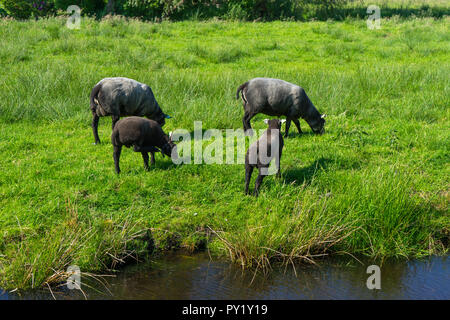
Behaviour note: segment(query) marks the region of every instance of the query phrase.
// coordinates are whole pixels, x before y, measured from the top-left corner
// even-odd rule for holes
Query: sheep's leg
[[[291,118],[287,118],[286,121],[286,128],[284,137],[286,137],[284,138],[288,137],[288,134],[291,123]]]
[[[249,185],[251,177],[254,167],[247,164],[245,167],[245,194],[249,194],[248,189],[249,189]]]
[[[276,178],[281,178],[280,163],[281,158],[282,154],[282,147],[280,144],[279,149],[279,154],[277,158],[275,159],[276,161],[277,171],[278,169],[276,176],[278,177]]]
[[[95,144],[99,144],[100,142],[99,136],[98,135],[98,131],[99,117],[94,111],[93,114],[93,118],[92,125],[93,133],[95,141]]]
[[[114,115],[112,115],[112,129],[113,131],[116,123],[120,118],[120,116]]]
[[[243,117],[243,123],[244,131],[250,130],[252,129],[251,126],[250,121],[255,115],[254,113],[248,112],[246,111]]]
[[[261,175],[261,170],[259,170],[259,174],[256,180],[255,185],[254,195],[257,197],[259,194],[259,189],[262,182],[264,178],[264,175]]]
[[[120,157],[122,146],[114,146],[113,156],[114,160],[116,173],[118,174],[120,173],[120,169],[119,164]]]
[[[277,178],[281,178],[280,163],[278,160],[277,167],[277,172],[276,176]]]
[[[299,134],[302,134],[303,133],[301,129],[299,120],[297,119],[293,119],[293,121],[296,126],[298,130]]]
[[[149,170],[149,166],[148,163],[149,157],[147,152],[141,152],[143,159],[144,163],[144,167],[147,172]]]
[[[154,152],[150,152],[151,156],[151,164],[152,166],[155,165],[155,157]]]
[[[277,170],[276,177],[279,178],[281,177],[280,168],[280,156],[282,155],[280,155],[274,159],[275,161],[275,165]]]
[[[250,125],[247,121],[247,113],[245,113],[242,119],[243,123],[243,125],[244,131],[245,131],[250,128],[251,128]]]

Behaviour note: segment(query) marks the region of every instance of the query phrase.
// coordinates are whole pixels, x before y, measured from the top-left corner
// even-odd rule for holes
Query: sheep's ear
[[[172,118],[172,117],[166,114],[165,113],[164,118],[168,119]]]
[[[327,117],[327,115],[326,114],[322,114],[321,117],[322,119]]]
[[[264,119],[264,123],[267,124],[268,124],[269,120],[270,119]]]

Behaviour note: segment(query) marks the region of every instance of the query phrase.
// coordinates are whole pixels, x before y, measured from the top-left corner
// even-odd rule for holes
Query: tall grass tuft
[[[91,219],[80,218],[77,207],[68,200],[66,204],[66,213],[60,224],[51,226],[51,231],[45,235],[38,231],[22,228],[18,219],[18,228],[14,234],[7,233],[4,238],[5,254],[1,258],[8,260],[8,266],[0,267],[0,286],[8,288],[34,288],[44,285],[55,285],[65,281],[71,275],[66,271],[70,265],[77,265],[83,271],[82,275],[91,276],[90,271],[113,269],[131,259],[136,261],[148,251],[148,229],[139,227],[140,221],[132,221],[126,217],[114,221],[110,219],[95,222]]]

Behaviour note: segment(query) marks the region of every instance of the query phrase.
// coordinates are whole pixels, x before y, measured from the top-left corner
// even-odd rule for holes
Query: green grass
[[[103,271],[135,258],[145,258],[151,247],[161,252],[182,247],[192,250],[209,248],[216,257],[222,255],[249,267],[266,266],[270,262],[308,261],[318,255],[334,253],[362,254],[374,257],[416,257],[447,252],[450,222],[448,214],[449,190],[449,107],[449,19],[393,19],[382,19],[382,30],[368,30],[364,20],[355,20],[299,23],[295,22],[250,23],[209,21],[153,24],[115,19],[99,21],[84,19],[80,30],[67,30],[64,20],[54,19],[21,22],[0,19],[0,245],[0,287],[11,289],[41,286],[61,279],[68,265],[77,264],[83,272]],[[164,128],[166,132],[179,128],[193,130],[195,121],[202,120],[204,129],[242,128],[242,103],[234,99],[236,88],[248,79],[259,76],[280,78],[302,85],[320,112],[328,114],[325,135],[314,136],[305,122],[301,122],[305,134],[299,136],[292,127],[281,160],[282,178],[266,177],[259,198],[244,195],[244,165],[175,165],[158,154],[156,166],[146,173],[140,155],[125,148],[122,154],[120,177],[114,173],[111,143],[111,118],[101,118],[99,130],[103,145],[93,146],[89,100],[90,89],[101,79],[110,76],[127,76],[150,85],[164,111],[172,116]],[[264,128],[263,114],[251,121],[256,130]]]

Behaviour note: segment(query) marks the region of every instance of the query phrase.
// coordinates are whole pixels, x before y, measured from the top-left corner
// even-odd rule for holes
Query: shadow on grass
[[[170,158],[166,157],[164,158],[160,157],[158,158],[156,154],[155,157],[155,164],[153,165],[152,166],[149,162],[149,171],[145,170],[143,163],[139,164],[139,166],[132,167],[128,168],[121,165],[121,176],[122,174],[129,175],[140,175],[150,173],[155,170],[167,170],[167,171],[175,169],[181,165],[174,164],[171,160]]]
[[[288,137],[285,137],[285,129],[281,130],[282,136],[283,134],[283,139],[296,138],[298,138],[304,136],[313,136],[318,135],[313,132],[311,131],[304,131],[301,133],[297,132],[299,131],[294,131],[290,130],[288,134]]]
[[[312,163],[312,164],[306,167],[302,168],[290,168],[283,172],[282,176],[285,182],[289,184],[301,185],[302,183],[310,184],[314,176],[318,170],[322,169],[326,170],[326,169],[331,162],[335,161],[327,158],[320,158]]]

